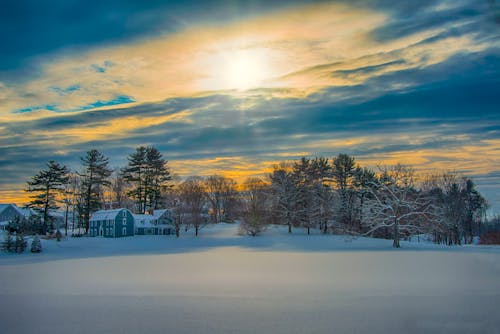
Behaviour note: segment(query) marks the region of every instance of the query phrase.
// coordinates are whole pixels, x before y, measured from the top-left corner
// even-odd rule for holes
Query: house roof
[[[129,210],[122,208],[118,209],[110,210],[101,210],[93,213],[91,219],[90,218],[91,221],[96,220],[104,220],[115,219],[118,214],[123,210]]]
[[[61,218],[65,218],[65,213],[60,211],[54,210],[49,210],[49,215],[53,217]]]
[[[27,218],[36,213],[31,209],[29,208],[21,208],[16,205],[17,204],[0,204],[0,213],[2,212],[10,206],[14,208],[19,214]]]
[[[9,206],[13,204],[0,204],[0,213]]]
[[[171,210],[166,209],[162,209],[160,210],[154,210],[153,214],[152,215],[157,218],[159,218],[165,214],[167,212]]]
[[[153,221],[155,221],[158,219],[155,216],[147,214],[133,214],[134,220],[136,227],[154,227]]]

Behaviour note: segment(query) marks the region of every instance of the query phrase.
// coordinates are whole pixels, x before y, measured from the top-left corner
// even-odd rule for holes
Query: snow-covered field
[[[427,243],[402,243],[402,249],[393,250],[391,241],[362,238],[354,239],[329,235],[308,236],[298,229],[290,236],[281,228],[272,228],[256,238],[237,236],[237,226],[222,224],[202,230],[199,238],[194,238],[190,232],[179,239],[172,237],[139,236],[122,239],[74,238],[60,242],[43,240],[43,254],[0,255],[0,333],[211,333],[500,333],[500,247],[465,246],[461,247],[439,246]]]

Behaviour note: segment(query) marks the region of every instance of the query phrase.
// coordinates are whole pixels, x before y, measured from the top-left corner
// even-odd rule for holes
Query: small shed
[[[95,237],[96,236],[113,238],[130,236],[134,236],[134,218],[132,214],[128,209],[120,208],[121,209],[109,210],[103,210],[93,213],[90,221],[89,232],[89,236]]]

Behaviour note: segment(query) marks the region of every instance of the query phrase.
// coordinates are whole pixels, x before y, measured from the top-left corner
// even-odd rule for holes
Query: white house
[[[174,233],[172,214],[171,210],[165,209],[161,210],[156,210],[151,214],[133,214],[135,225],[135,234],[140,235],[168,235]]]
[[[25,219],[29,219],[29,217],[36,214],[32,209],[26,208],[20,208],[16,206],[18,205],[12,204],[0,204],[0,229],[3,230],[9,223],[11,221],[17,218],[21,220]]]

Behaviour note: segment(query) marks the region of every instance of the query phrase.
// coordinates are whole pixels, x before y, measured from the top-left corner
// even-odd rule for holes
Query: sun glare
[[[207,90],[238,90],[242,91],[255,88],[266,86],[273,75],[269,62],[269,52],[264,49],[243,49],[234,51],[225,51],[216,53],[207,58],[205,62],[207,67],[205,71],[206,75],[201,82],[202,89]]]

